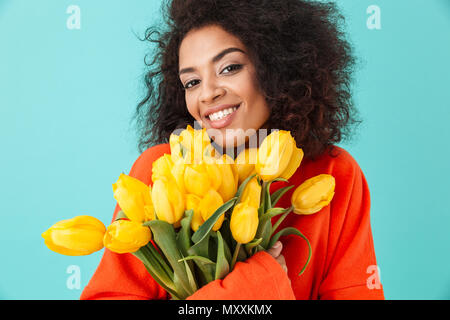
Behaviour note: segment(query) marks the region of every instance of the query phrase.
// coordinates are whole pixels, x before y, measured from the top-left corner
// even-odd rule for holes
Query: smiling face
[[[245,47],[238,38],[216,25],[210,25],[199,29],[191,30],[182,41],[179,51],[179,78],[185,89],[185,100],[189,112],[202,127],[207,129],[208,133],[220,147],[232,147],[241,145],[253,134],[265,124],[269,117],[270,113],[267,103],[257,83],[255,68],[248,55]]]

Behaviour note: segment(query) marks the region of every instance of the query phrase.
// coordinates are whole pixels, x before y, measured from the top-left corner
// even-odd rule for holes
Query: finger
[[[287,274],[288,270],[284,256],[280,254],[276,259],[276,260],[282,267],[283,269]]]
[[[266,251],[269,253],[269,254],[275,258],[279,256],[282,250],[282,243],[279,241],[277,241],[273,246],[273,247]]]
[[[277,262],[278,260],[280,264],[286,264],[285,258],[284,255],[281,254],[276,258]]]
[[[266,251],[271,255],[271,256],[275,258],[279,256],[281,252],[282,248],[282,245],[280,241],[277,241],[273,246],[273,247]]]

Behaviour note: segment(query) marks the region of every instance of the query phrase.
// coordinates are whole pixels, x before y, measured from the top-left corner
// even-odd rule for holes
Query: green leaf
[[[153,279],[163,288],[176,299],[180,299],[176,290],[174,283],[172,279],[168,278],[163,269],[158,266],[158,262],[152,255],[145,246],[132,254],[138,258],[143,264]]]
[[[250,257],[253,253],[252,252],[252,250],[260,244],[262,240],[262,238],[258,238],[258,239],[255,238],[250,242],[246,244],[245,245],[245,249]]]
[[[248,256],[245,250],[244,246],[241,246],[238,253],[237,257],[237,261],[245,261],[248,257]]]
[[[271,200],[272,206],[275,206],[282,196],[288,191],[294,187],[294,185],[292,185],[290,186],[284,187],[277,190],[271,195]]]
[[[265,210],[265,204],[264,206],[265,198],[264,188],[265,182],[258,176],[257,175],[258,182],[260,185],[262,189],[261,194],[260,205],[258,209],[258,217],[260,217],[264,214]]]
[[[216,232],[212,230],[210,231],[211,237],[209,243],[208,253],[207,257],[209,257],[212,261],[216,261],[217,257],[218,239],[217,232]]]
[[[183,299],[185,299],[192,294],[189,290],[185,289],[185,285],[183,284],[183,280],[181,279],[177,273],[175,273],[174,276],[174,285],[175,285],[178,296],[179,296]],[[183,262],[180,263],[184,264]]]
[[[215,265],[208,264],[206,260],[198,259],[194,259],[194,261],[197,266],[199,270],[200,282],[203,285],[210,282],[214,280],[215,270]],[[210,261],[209,256],[209,252],[210,236],[212,232],[211,230],[202,240],[198,242],[188,249],[189,256],[198,256],[206,258]]]
[[[178,247],[183,255],[186,256],[188,255],[188,250],[191,246],[191,239],[190,241],[191,233],[191,223],[193,215],[193,209],[185,211],[185,216],[181,221],[181,226],[180,230],[179,230],[176,238]]]
[[[309,252],[308,253],[308,257],[306,262],[304,266],[301,270],[298,275],[301,275],[304,271],[309,263],[310,260],[312,255],[312,249],[309,240],[297,229],[293,227],[288,227],[283,229],[274,235],[270,241],[269,246],[270,247],[272,247],[275,243],[281,236],[292,235],[297,235],[304,239],[307,243]]]
[[[271,236],[274,233],[283,222],[289,214],[293,209],[292,205],[291,207],[287,208],[284,213],[283,213],[281,217],[279,217],[275,223],[275,224],[272,225]]]
[[[277,182],[282,181],[288,183],[289,181],[283,178],[279,177],[277,178],[276,178],[270,181],[269,184],[274,183],[272,182]]]
[[[236,203],[240,203],[241,201],[241,196],[246,186],[249,182],[251,180],[256,176],[256,173],[255,173],[246,178],[239,187],[235,195],[235,196],[237,199]]]
[[[262,181],[261,199],[261,203],[259,208],[258,209],[258,217],[262,217],[266,210],[266,199],[265,201],[266,195],[266,191],[265,193],[266,185],[267,183],[264,181]]]
[[[115,222],[116,221],[122,219],[128,219],[124,212],[121,210],[119,210],[116,216]]]
[[[143,224],[147,225],[151,228],[155,242],[161,250],[169,262],[174,272],[174,281],[175,285],[180,284],[180,288],[186,291],[188,295],[193,294],[192,290],[190,286],[187,273],[183,263],[177,261],[182,258],[182,256],[177,246],[176,237],[175,231],[172,225],[164,221],[160,220],[151,220]]]
[[[263,196],[264,201],[263,203],[265,210],[266,211],[272,208],[271,200],[270,195],[270,187],[271,181],[267,182],[266,181],[263,185],[264,187],[262,191],[264,194],[264,198]]]
[[[201,262],[205,264],[215,265],[216,263],[205,257],[199,256],[189,256],[182,258],[178,260],[179,262],[191,260],[197,261]]]
[[[261,218],[264,214],[265,208],[263,204],[261,204],[261,205],[258,209],[258,217]]]
[[[173,279],[174,275],[174,273],[170,266],[168,264],[167,260],[164,259],[161,255],[154,247],[152,243],[150,242],[145,246],[146,248],[144,249],[148,250],[151,255],[156,259],[159,264],[170,278],[171,279]]]
[[[274,208],[269,209],[266,213],[267,218],[271,219],[276,216],[284,213],[290,209],[288,209],[276,207]]]
[[[198,287],[192,270],[193,264],[188,262],[192,262],[190,261],[189,261],[183,260],[185,265],[186,270],[188,277],[189,282],[191,286],[193,292],[197,291],[198,289]]]
[[[264,251],[267,250],[260,245],[258,245],[255,249],[255,253],[260,251]]]
[[[270,240],[270,236],[272,232],[272,226],[270,218],[267,217],[269,216],[262,216],[259,221],[258,227],[255,238],[261,238],[262,240],[260,244],[262,247],[267,248],[267,246]]]
[[[191,240],[195,243],[202,241],[203,239],[210,231],[221,215],[223,214],[235,204],[236,198],[236,196],[225,203],[216,210],[213,215],[205,221],[193,235]]]
[[[288,182],[289,181],[285,179],[280,177],[275,179],[274,179],[266,183],[265,194],[266,192],[265,201],[266,201],[265,206],[266,210],[271,209],[276,204],[272,201],[272,197],[270,194],[270,187],[273,182],[281,181],[286,182]]]
[[[222,239],[225,241],[223,241],[225,257],[230,264],[231,262],[232,257],[230,247],[225,240],[225,238]]]
[[[209,241],[212,231],[211,231],[206,234],[206,235],[202,240],[196,243],[188,249],[188,255],[197,255],[205,257],[209,257]]]
[[[217,232],[218,240],[217,260],[216,264],[215,279],[223,279],[229,272],[230,267],[227,260],[225,256],[224,246],[224,242],[222,237],[220,231]]]
[[[176,239],[178,247],[183,256],[188,256],[188,250],[191,246],[191,239],[190,241],[191,233],[191,223],[193,216],[193,210],[185,210],[185,217],[181,221],[181,227],[177,234]],[[188,278],[190,272],[194,270],[194,264],[191,260],[184,263],[187,264]],[[191,279],[188,280],[191,282]],[[193,289],[192,283],[191,286]],[[193,290],[196,291],[197,289]]]
[[[236,245],[234,244],[237,242],[233,239],[229,224],[229,222],[230,222],[228,218],[225,218],[225,219],[220,230],[221,232],[222,237],[224,241],[225,256],[226,256],[228,262],[231,263],[232,256],[231,252],[231,248]]]

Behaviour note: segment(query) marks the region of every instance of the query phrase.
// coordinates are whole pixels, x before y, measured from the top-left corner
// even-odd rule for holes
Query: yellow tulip
[[[186,129],[181,132],[179,136],[180,138],[180,142],[186,147],[188,147],[193,146],[194,140],[194,134],[195,130],[193,129],[191,125],[187,125]]]
[[[224,204],[224,202],[221,196],[218,192],[213,189],[210,189],[201,200],[199,204],[199,210],[202,217],[205,222],[220,206]],[[224,220],[224,215],[223,213],[213,226],[212,230],[215,231],[219,230]]]
[[[232,158],[225,154],[223,156],[216,160],[217,166],[220,171],[222,179],[222,183],[217,190],[221,196],[224,202],[225,202],[233,198],[237,191],[239,178],[237,170],[234,162]]]
[[[239,184],[240,184],[248,177],[256,172],[255,170],[255,166],[257,161],[257,155],[258,149],[256,148],[251,148],[247,149],[244,149],[237,157],[235,161],[236,168],[239,176]]]
[[[174,179],[172,179],[166,177],[162,177],[154,181],[151,196],[153,202],[156,215],[159,220],[165,221],[171,224],[177,223],[183,216],[185,208],[185,197],[183,193],[181,193]]]
[[[193,144],[192,142],[193,149],[191,146],[191,153],[194,157],[194,163],[195,163],[202,160],[205,154],[205,151],[209,148],[211,144],[211,140],[208,134],[207,133],[206,128],[202,128],[201,130],[193,130]]]
[[[188,124],[187,128],[180,133],[180,142],[183,148],[185,153],[184,156],[185,163],[190,164],[194,163],[194,154],[198,156],[199,151],[196,146],[195,143],[194,132],[196,131],[189,125]]]
[[[294,212],[298,214],[306,215],[315,213],[319,211],[330,203],[334,195],[335,184],[335,180],[333,176],[326,174],[320,174],[303,182],[294,192],[291,198],[291,202],[294,208]]]
[[[151,239],[151,232],[149,228],[142,225],[141,223],[129,220],[116,220],[108,227],[103,239],[104,246],[110,250],[117,253],[131,253],[135,252],[148,243]]]
[[[290,177],[297,169],[300,164],[302,153],[297,149],[295,141],[289,131],[280,130],[273,132],[265,138],[258,150],[257,162],[255,166],[256,171],[265,182],[280,177]]]
[[[186,166],[181,158],[178,161],[174,163],[172,169],[171,168],[171,173],[176,182],[179,189],[181,193],[185,194],[186,193],[184,181],[184,175]]]
[[[170,147],[171,153],[171,158],[173,162],[174,163],[181,159],[182,160],[184,161],[183,154],[182,146],[180,141],[180,137],[178,135],[172,134],[171,133],[169,140]]]
[[[166,154],[165,154],[152,163],[152,181],[156,181],[159,178],[163,176],[168,176],[172,174],[172,169],[174,165],[174,164],[170,155]]]
[[[116,183],[112,184],[115,199],[116,199],[120,207],[127,217],[133,221],[142,222],[154,219],[154,209],[150,194],[151,194],[151,187],[137,179],[121,173]]]
[[[297,171],[297,169],[300,165],[303,158],[304,154],[303,150],[301,148],[297,148],[295,144],[294,147],[293,153],[287,167],[280,176],[282,178],[286,179],[286,180],[290,179],[293,174]]]
[[[203,153],[203,159],[208,158],[206,157],[212,158],[216,157],[218,153],[217,151],[211,143],[205,146],[205,149]]]
[[[211,141],[209,136],[205,128],[198,130],[193,129],[189,124],[186,129],[182,131],[179,135],[172,134],[169,140],[171,148],[172,160],[173,158],[174,162],[182,156],[186,164],[191,164],[200,162],[202,160],[206,150],[209,150],[208,153],[211,153]]]
[[[200,206],[201,198],[193,194],[187,194],[186,197],[186,210],[193,210],[193,216],[191,222],[191,228],[193,231],[197,231],[198,229],[204,222],[203,218],[200,211]]]
[[[102,222],[91,216],[84,215],[82,216],[78,216],[71,219],[59,221],[42,234],[46,245],[49,249],[60,254],[74,256],[88,255],[103,248],[103,237],[106,230]]]
[[[234,208],[231,216],[230,225],[230,229],[233,237],[238,243],[245,244],[253,240],[256,234],[258,226],[259,221],[258,216],[258,210],[254,207],[249,204],[249,197],[245,201],[238,204]]]
[[[254,206],[252,207],[258,208],[260,207],[260,203],[261,193],[262,188],[258,181],[256,177],[253,177],[247,184],[243,191],[241,199],[245,201],[248,197],[249,201],[249,205]]]
[[[184,194],[185,192],[184,181],[184,177],[185,165],[183,159],[179,159],[174,162],[169,154],[165,154],[152,163],[152,181],[155,181],[163,177],[164,177],[170,180],[175,179],[177,185],[180,191]]]
[[[202,162],[197,164],[186,165],[184,173],[184,183],[187,194],[188,193],[194,194],[200,197],[203,197],[209,189],[213,188],[213,189],[217,190],[222,183],[223,179],[221,172],[216,164],[209,164]]]

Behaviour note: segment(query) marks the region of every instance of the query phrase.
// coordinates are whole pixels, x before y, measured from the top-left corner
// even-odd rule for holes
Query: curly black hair
[[[168,142],[169,136],[174,130],[194,123],[194,119],[189,113],[186,106],[183,87],[178,77],[180,43],[189,31],[209,25],[218,25],[241,40],[246,47],[257,73],[257,79],[270,109],[269,128],[289,130],[308,158],[314,159],[327,149],[332,153],[332,145],[350,137],[354,125],[362,122],[355,116],[359,113],[354,107],[351,89],[356,61],[352,47],[344,31],[345,21],[336,3],[301,0],[171,0],[163,2],[162,9],[166,30],[157,25],[148,28],[142,41],[149,41],[157,46],[151,53],[153,60],[148,64],[145,57],[144,62],[150,69],[145,73],[146,96],[138,105],[134,117],[139,135],[138,147],[140,152],[153,145]]]

